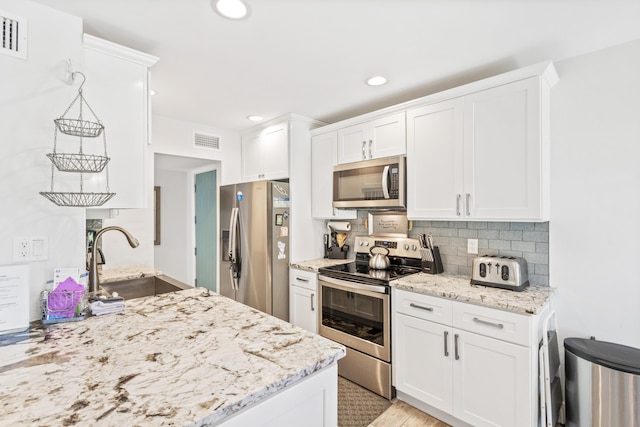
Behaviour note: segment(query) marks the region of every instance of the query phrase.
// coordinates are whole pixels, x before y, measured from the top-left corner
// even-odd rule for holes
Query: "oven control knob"
[[[360,241],[359,244],[359,246],[363,246],[364,242],[362,241]]]
[[[369,242],[367,241],[365,241],[364,244],[365,246],[369,246]]]
[[[417,246],[414,244],[415,245],[411,245],[413,246],[411,247],[413,251],[416,251],[417,250]]]
[[[409,250],[409,245],[408,244],[404,244],[404,248],[405,250]]]

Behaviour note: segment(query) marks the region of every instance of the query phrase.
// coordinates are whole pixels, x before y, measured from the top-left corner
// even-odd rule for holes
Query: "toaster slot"
[[[502,280],[507,281],[509,280],[509,268],[507,265],[503,265],[501,268],[501,276]]]
[[[487,273],[487,267],[485,263],[480,263],[479,268],[479,273],[482,278],[485,278]]]

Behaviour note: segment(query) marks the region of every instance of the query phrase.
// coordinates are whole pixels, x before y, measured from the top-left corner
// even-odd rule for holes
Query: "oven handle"
[[[333,284],[348,288],[367,291],[383,294],[387,294],[387,287],[380,285],[371,285],[342,280],[320,275],[318,280],[331,284]]]

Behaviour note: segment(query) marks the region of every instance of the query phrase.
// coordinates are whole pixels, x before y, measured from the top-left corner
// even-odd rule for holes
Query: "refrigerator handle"
[[[234,290],[238,290],[238,280],[240,273],[240,263],[238,255],[238,242],[239,238],[238,221],[238,217],[239,209],[236,207],[232,209],[230,223],[230,235],[229,250],[230,272],[232,287]]]

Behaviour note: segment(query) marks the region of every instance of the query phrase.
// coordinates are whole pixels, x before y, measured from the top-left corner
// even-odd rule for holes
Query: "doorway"
[[[195,174],[195,184],[194,188],[195,194],[195,243],[196,271],[195,284],[199,287],[204,287],[213,291],[217,290],[216,282],[217,264],[217,177],[216,170]]]
[[[192,285],[196,285],[196,231],[194,218],[196,217],[196,203],[194,189],[197,174],[219,170],[220,162],[212,160],[155,153],[154,158],[154,185],[161,188],[161,236],[160,244],[154,247],[154,266],[167,275],[185,283]],[[217,231],[217,212],[212,219],[213,228]],[[218,269],[216,260],[214,260],[214,273]]]

